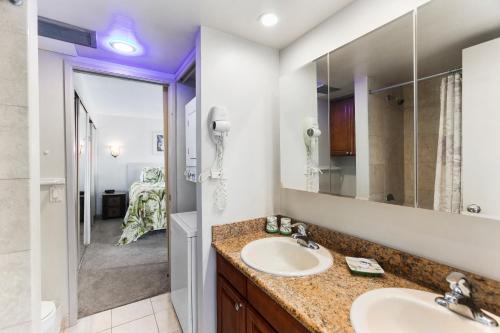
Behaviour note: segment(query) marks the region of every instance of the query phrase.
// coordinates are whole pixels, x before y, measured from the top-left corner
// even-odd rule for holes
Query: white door
[[[462,172],[463,188],[463,206],[464,214],[470,214],[466,209],[473,204],[480,206],[482,212],[473,215],[489,218],[500,219],[499,191],[500,187],[500,71],[500,38],[471,47],[463,50],[463,122],[463,168]]]

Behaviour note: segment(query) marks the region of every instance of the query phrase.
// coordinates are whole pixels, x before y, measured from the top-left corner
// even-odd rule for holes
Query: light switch
[[[62,202],[63,196],[63,187],[61,186],[51,186],[49,190],[49,202],[54,203]]]

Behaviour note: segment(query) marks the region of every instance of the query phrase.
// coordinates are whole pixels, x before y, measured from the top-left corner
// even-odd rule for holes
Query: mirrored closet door
[[[96,128],[84,106],[80,98],[75,93],[75,102],[77,147],[78,191],[78,218],[77,222],[78,252],[79,261],[81,261],[86,246],[90,244],[91,230],[95,214],[96,201],[95,188],[96,152],[96,137],[97,133]]]

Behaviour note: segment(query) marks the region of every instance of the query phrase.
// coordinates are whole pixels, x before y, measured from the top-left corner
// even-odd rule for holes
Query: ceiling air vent
[[[323,94],[325,95],[329,93],[335,92],[341,90],[338,88],[330,86],[329,88],[326,84],[322,84],[317,87],[317,93],[319,94]]]
[[[62,41],[80,45],[89,47],[96,48],[96,32],[47,18],[38,16],[38,35]]]

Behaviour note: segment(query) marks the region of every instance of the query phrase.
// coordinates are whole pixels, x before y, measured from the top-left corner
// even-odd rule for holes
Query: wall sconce
[[[83,140],[79,142],[78,149],[78,154],[81,155],[84,153],[85,147],[85,140],[84,142]]]
[[[120,155],[120,146],[118,145],[113,144],[109,146],[110,151],[111,155],[112,156],[116,158],[117,157]]]

